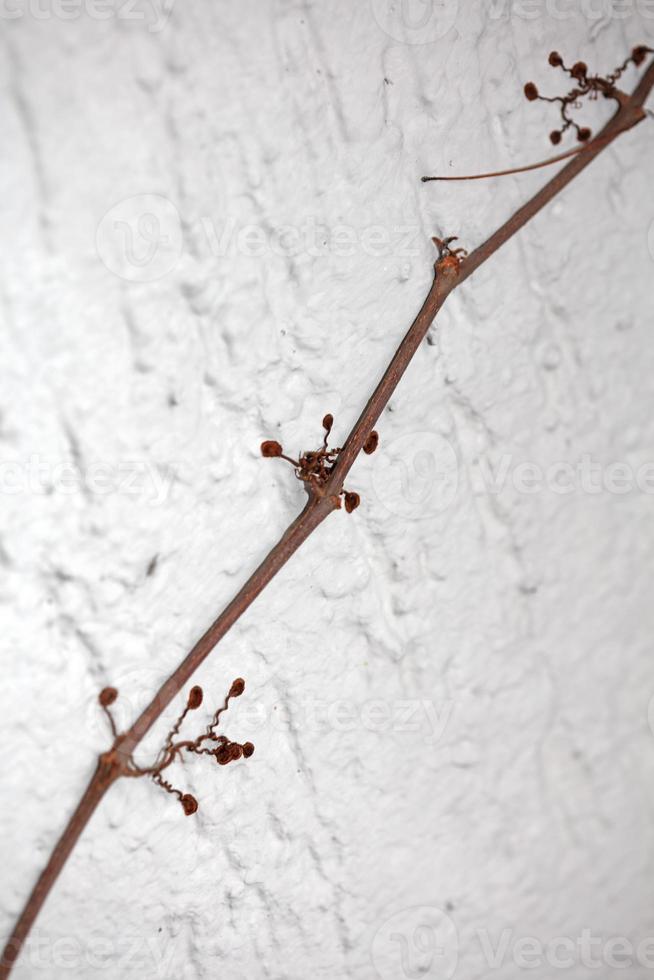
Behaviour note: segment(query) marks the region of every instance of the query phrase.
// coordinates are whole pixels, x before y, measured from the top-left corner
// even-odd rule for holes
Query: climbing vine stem
[[[365,446],[372,446],[370,440],[376,423],[438,312],[451,292],[459,286],[557,195],[617,137],[642,121],[647,116],[643,106],[654,84],[654,64],[653,60],[630,95],[615,90],[617,111],[595,140],[586,144],[584,152],[576,155],[547,183],[482,244],[468,255],[448,247],[452,238],[434,241],[439,250],[433,280],[423,304],[342,447],[328,462],[328,470],[320,480],[306,480],[308,499],[303,509],[236,595],[190,651],[128,730],[117,734],[111,749],[100,756],[94,773],[81,799],[53,851],[7,941],[0,964],[0,980],[6,980],[40,910],[80,836],[105,794],[119,778],[130,775],[130,761],[135,748],[222,638],[303,543],[334,510],[339,510],[344,480]],[[193,813],[193,802],[181,800],[185,812]]]

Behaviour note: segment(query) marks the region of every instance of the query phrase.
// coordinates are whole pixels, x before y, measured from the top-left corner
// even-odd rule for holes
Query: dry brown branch
[[[335,510],[339,509],[344,482],[355,461],[370,439],[376,423],[438,312],[451,292],[465,281],[504,244],[556,196],[616,138],[643,120],[647,116],[643,106],[654,84],[654,65],[652,61],[631,95],[616,91],[617,112],[594,141],[579,153],[481,245],[469,255],[462,257],[461,251],[449,249],[449,240],[436,241],[439,251],[433,282],[421,309],[400,344],[342,448],[331,462],[325,479],[305,481],[309,499],[304,508],[241,589],[182,661],[127,732],[117,734],[112,747],[100,756],[93,776],[38,880],[7,942],[0,965],[0,980],[6,980],[34,921],[77,841],[106,792],[122,776],[130,776],[130,760],[137,745],[217,644],[314,530]]]

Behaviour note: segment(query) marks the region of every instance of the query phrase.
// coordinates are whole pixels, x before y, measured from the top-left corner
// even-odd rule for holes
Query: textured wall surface
[[[103,802],[40,916],[15,978],[303,980],[588,976],[650,977],[654,968],[653,842],[654,767],[651,557],[654,551],[652,121],[616,144],[448,301],[382,418],[380,451],[358,461],[346,483],[363,497],[356,514],[335,513],[311,539],[197,673],[210,709],[239,675],[248,688],[226,719],[227,734],[257,744],[255,756],[223,770],[200,760],[175,771],[175,781],[201,800],[193,819],[151,782],[120,783]],[[429,288],[434,234],[455,234],[473,248],[545,180],[546,171],[480,184],[423,185],[421,174],[473,172],[547,156],[557,110],[522,97],[527,78],[556,95],[566,86],[545,60],[550,49],[608,71],[638,42],[654,44],[652,0],[325,1],[2,0],[2,38],[0,507],[2,796],[0,924],[8,930],[109,739],[95,696],[105,683],[119,687],[118,718],[126,726],[299,510],[304,496],[289,467],[257,456],[262,438],[279,438],[291,452],[316,445],[324,412],[334,413],[336,441],[344,437]],[[155,753],[176,711],[170,710],[138,752],[144,763]],[[585,117],[598,125],[609,107],[599,104]]]

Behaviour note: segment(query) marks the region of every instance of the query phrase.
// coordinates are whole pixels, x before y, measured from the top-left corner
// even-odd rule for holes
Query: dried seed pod
[[[229,697],[231,698],[238,697],[242,695],[245,689],[245,681],[241,678],[237,678],[233,682],[229,692]]]
[[[524,87],[524,93],[527,100],[532,101],[538,99],[539,95],[538,90],[536,86],[533,82],[527,82]]]
[[[345,492],[344,497],[345,507],[346,513],[351,513],[359,506],[360,502],[360,497],[357,493],[353,492]]]
[[[573,66],[570,71],[570,75],[578,80],[582,80],[586,77],[588,69],[587,64],[582,61],[577,61]]]
[[[591,135],[591,130],[587,127],[583,127],[578,130],[577,137],[580,142],[586,142],[590,139]]]
[[[261,452],[262,456],[269,458],[282,456],[283,449],[280,443],[274,440],[268,440],[261,443]]]
[[[229,743],[225,743],[215,750],[215,756],[217,764],[224,766],[228,764],[231,760],[231,752]]]
[[[230,761],[236,761],[240,760],[243,754],[243,750],[240,744],[236,743],[232,743],[230,747]]]
[[[322,424],[323,428],[325,429],[327,434],[329,434],[332,428],[334,419],[332,414],[326,414],[323,419]]]
[[[250,758],[253,754],[255,750],[255,746],[251,742],[247,742],[242,745],[243,755],[246,758]]]
[[[118,696],[118,692],[116,688],[112,687],[106,687],[99,693],[99,703],[104,707],[108,707],[114,703]]]
[[[550,140],[552,144],[557,145],[561,142],[562,136],[561,132],[557,130],[553,130],[549,135]]]
[[[201,687],[196,685],[191,690],[188,697],[188,708],[191,710],[195,710],[201,706],[203,699],[203,691]]]
[[[374,429],[370,434],[363,447],[363,452],[369,455],[375,452],[379,442],[379,435]]]
[[[560,54],[556,51],[552,51],[549,55],[548,61],[550,65],[554,67],[558,67],[563,64],[563,60]]]
[[[180,801],[184,810],[185,815],[189,816],[195,813],[198,809],[198,803],[196,799],[193,795],[186,793],[188,794],[183,794]]]

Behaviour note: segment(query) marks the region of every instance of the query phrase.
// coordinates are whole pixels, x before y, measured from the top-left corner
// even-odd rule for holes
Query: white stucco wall
[[[211,707],[239,675],[249,686],[225,724],[228,735],[257,744],[254,758],[223,770],[200,761],[175,776],[201,803],[193,819],[149,782],[119,784],[98,811],[40,917],[15,978],[228,978],[234,980],[473,978],[650,976],[654,967],[653,861],[654,687],[652,594],[654,418],[652,127],[650,119],[619,142],[449,300],[380,422],[381,450],[356,464],[347,485],[363,495],[357,514],[331,516],[196,675]],[[531,162],[547,154],[556,111],[521,96],[527,78],[558,95],[559,75],[545,63],[550,48],[608,71],[638,42],[654,44],[654,4],[645,0],[499,0],[435,3],[179,0],[168,6],[5,0],[1,19],[3,93],[0,452],[2,466],[0,632],[3,652],[0,923],[8,930],[109,738],[94,699],[106,682],[121,689],[120,720],[130,721],[299,510],[304,492],[284,465],[258,457],[260,439],[279,438],[290,451],[315,445],[325,411],[335,414],[335,440],[344,437],[421,302],[431,278],[432,234],[455,234],[473,248],[545,180],[543,172],[489,183],[422,185],[418,176]],[[167,729],[162,722],[138,756],[149,760]]]

